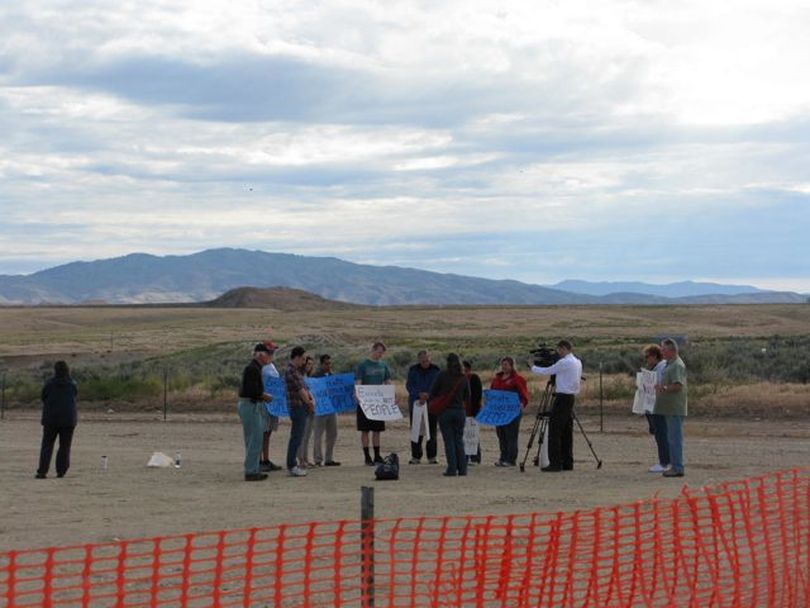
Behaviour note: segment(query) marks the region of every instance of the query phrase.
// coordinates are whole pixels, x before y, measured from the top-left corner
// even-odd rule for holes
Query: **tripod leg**
[[[585,431],[578,418],[574,412],[572,412],[573,417],[594,458],[595,458],[597,465],[596,469],[601,469],[603,462],[599,458],[594,448]]]
[[[525,472],[525,464],[527,460],[533,444],[535,438],[537,434],[541,419],[540,415],[538,414],[535,419],[533,426],[524,456],[522,461],[519,466],[521,472]]]
[[[546,438],[546,433],[548,425],[548,418],[544,417],[540,426],[538,442],[537,448],[537,452],[533,461],[533,466],[540,466],[541,462],[541,454],[543,443]]]

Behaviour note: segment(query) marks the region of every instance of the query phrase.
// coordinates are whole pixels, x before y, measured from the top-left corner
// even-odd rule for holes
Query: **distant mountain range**
[[[0,304],[78,304],[97,303],[120,304],[202,302],[214,300],[226,292],[241,287],[282,287],[302,290],[321,297],[343,302],[370,305],[447,305],[470,304],[492,305],[649,304],[801,303],[807,301],[807,296],[791,292],[764,291],[748,286],[727,286],[708,283],[675,283],[668,285],[650,285],[642,283],[590,283],[582,281],[566,281],[551,287],[529,284],[513,280],[494,280],[399,267],[356,264],[332,257],[315,257],[225,248],[208,250],[186,256],[159,256],[137,253],[121,257],[89,262],[74,262],[27,275],[0,275]],[[235,306],[247,306],[243,298]]]

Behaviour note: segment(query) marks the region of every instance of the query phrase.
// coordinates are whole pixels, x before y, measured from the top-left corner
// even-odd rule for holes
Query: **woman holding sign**
[[[652,473],[663,473],[670,466],[669,448],[668,446],[666,416],[645,412],[648,423],[650,434],[654,435],[658,454],[658,462],[647,469]],[[644,347],[643,354],[647,370],[655,371],[657,384],[662,384],[663,371],[666,366],[666,362],[663,357],[661,348],[654,343]]]
[[[521,408],[525,408],[529,401],[529,393],[526,381],[522,376],[515,371],[513,357],[503,357],[500,362],[501,369],[492,380],[490,388],[494,390],[510,391],[518,393],[520,401]],[[495,462],[495,466],[504,467],[511,467],[516,465],[518,454],[518,441],[521,416],[520,413],[513,421],[505,425],[496,427],[496,433],[499,441],[500,455],[499,460]]]
[[[444,442],[447,466],[443,476],[465,476],[467,472],[467,461],[464,448],[464,428],[466,420],[465,405],[470,399],[470,388],[468,379],[463,372],[461,362],[457,354],[452,353],[447,356],[447,363],[446,370],[441,371],[435,379],[431,387],[429,395],[429,408],[434,409],[437,401],[441,401],[442,410],[438,415],[438,422]]]

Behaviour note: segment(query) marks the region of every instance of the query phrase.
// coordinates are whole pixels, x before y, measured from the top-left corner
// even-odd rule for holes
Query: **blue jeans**
[[[259,464],[265,420],[262,412],[265,408],[264,402],[255,403],[249,399],[244,399],[240,398],[238,401],[238,413],[243,429],[245,447],[244,474],[256,474],[260,472]]]
[[[457,474],[462,476],[467,474],[467,461],[465,453],[463,440],[466,417],[465,411],[461,408],[451,408],[446,410],[439,415],[438,421],[444,442],[447,465],[446,473],[453,475]]]
[[[297,466],[297,453],[302,443],[306,427],[308,416],[308,412],[306,406],[290,406],[289,409],[291,424],[290,438],[289,439],[286,462],[288,470]]]
[[[658,460],[659,464],[665,467],[670,464],[670,462],[666,416],[657,414],[646,414],[649,424],[651,434],[654,434],[658,452]]]
[[[683,447],[683,416],[665,416],[667,429],[667,440],[668,444],[671,468],[675,471],[684,472]]]

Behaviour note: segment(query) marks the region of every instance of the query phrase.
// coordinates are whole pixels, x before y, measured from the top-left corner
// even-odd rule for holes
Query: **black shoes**
[[[662,475],[664,477],[684,477],[684,471],[681,471],[670,468],[663,472]]]
[[[373,462],[373,464],[381,464],[385,462],[381,456],[375,456]]]
[[[36,479],[46,479],[48,475],[40,473],[36,473],[35,476]]]
[[[245,474],[244,478],[246,482],[247,481],[262,481],[268,479],[268,475],[265,473],[255,473],[253,474]]]
[[[282,469],[282,467],[273,463],[268,460],[266,461],[260,461],[260,470],[263,472],[268,472],[277,471]]]
[[[340,466],[341,464],[340,462],[332,460],[328,460],[330,461],[325,461],[323,466],[330,466],[328,467]]]
[[[366,456],[365,459],[365,465],[369,466],[373,466],[374,465],[374,461],[368,456]]]
[[[542,467],[541,470],[543,472],[561,472],[563,469],[560,467],[554,466],[548,465],[550,466]]]

